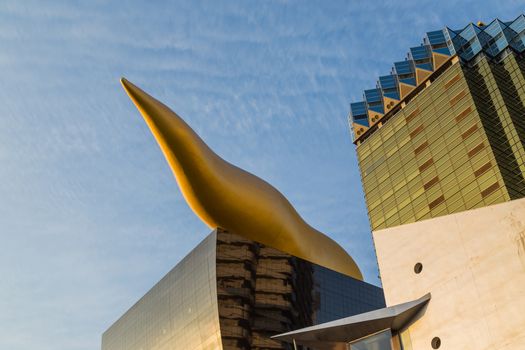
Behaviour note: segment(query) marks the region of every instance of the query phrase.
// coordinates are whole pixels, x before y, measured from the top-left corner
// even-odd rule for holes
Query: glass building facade
[[[381,229],[524,197],[525,193],[525,62],[523,55],[525,48],[525,19],[523,15],[511,22],[494,21],[488,25],[469,25],[463,29],[454,31],[447,28],[441,31],[429,32],[422,45],[416,49],[412,48],[404,65],[396,63],[389,79],[398,83],[387,85],[385,76],[380,78],[376,94],[371,100],[366,90],[364,94],[365,101],[351,104],[351,120],[371,226],[373,230]]]
[[[136,350],[159,349],[221,349],[221,342],[219,322],[216,276],[216,239],[215,234],[211,234],[205,239],[174,268],[165,276],[102,335],[102,350]]]
[[[380,288],[341,274],[223,230],[216,230],[211,234],[103,334],[102,350],[197,349],[290,349],[292,345],[269,338],[276,334],[333,320],[385,307],[384,296]]]

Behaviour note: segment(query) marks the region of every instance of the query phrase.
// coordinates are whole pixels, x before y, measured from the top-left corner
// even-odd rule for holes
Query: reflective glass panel
[[[362,339],[350,344],[350,350],[391,350],[392,348],[391,341],[392,337],[391,332],[388,328],[387,330],[381,332]]]

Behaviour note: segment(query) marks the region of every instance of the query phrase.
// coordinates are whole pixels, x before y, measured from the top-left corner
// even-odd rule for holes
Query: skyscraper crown
[[[393,114],[399,105],[417,93],[418,87],[422,88],[424,83],[450,61],[455,58],[465,62],[470,62],[480,53],[496,59],[510,51],[522,54],[525,50],[525,16],[522,14],[512,21],[504,22],[496,19],[486,26],[481,21],[477,24],[471,23],[462,29],[454,30],[447,27],[435,31],[427,32],[420,46],[410,48],[404,61],[395,62],[389,75],[380,76],[374,89],[364,90],[363,101],[351,103],[349,118],[356,142],[374,130],[387,114]]]

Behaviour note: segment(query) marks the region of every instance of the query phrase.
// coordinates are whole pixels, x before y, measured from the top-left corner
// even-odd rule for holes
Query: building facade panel
[[[164,277],[104,333],[102,339],[102,350],[151,350],[194,349],[213,350],[222,349],[220,333],[216,283],[216,234],[212,233],[204,240]]]
[[[393,305],[419,298],[429,292],[433,296],[422,316],[409,326],[408,331],[413,349],[429,349],[432,339],[439,337],[443,349],[481,350],[486,349],[525,349],[525,288],[525,198],[508,202],[423,221],[375,231],[373,233],[387,305]],[[418,262],[423,266],[418,274],[414,268]]]

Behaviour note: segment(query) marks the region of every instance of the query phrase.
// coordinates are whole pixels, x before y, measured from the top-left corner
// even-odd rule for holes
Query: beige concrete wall
[[[430,291],[433,296],[424,315],[409,328],[414,350],[429,349],[432,338],[438,335],[442,342],[440,349],[466,350],[525,349],[525,198],[509,202],[373,232],[383,287],[388,306],[416,299]],[[414,273],[414,266],[418,261],[424,265],[421,274]]]

